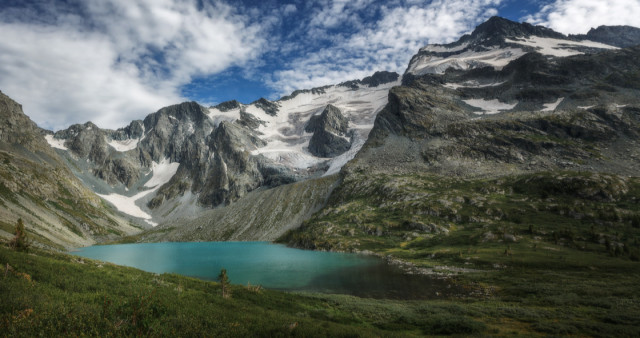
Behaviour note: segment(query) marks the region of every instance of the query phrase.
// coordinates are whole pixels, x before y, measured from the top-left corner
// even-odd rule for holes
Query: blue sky
[[[26,113],[40,126],[56,130],[89,120],[104,128],[119,128],[134,119],[140,119],[164,106],[188,100],[194,100],[207,105],[233,99],[248,103],[262,97],[275,99],[292,91],[362,78],[380,70],[403,72],[411,56],[426,44],[451,42],[493,15],[544,25],[564,33],[586,33],[589,28],[605,24],[633,24],[640,15],[640,0],[540,0],[528,1],[506,0],[317,0],[297,1],[255,0],[233,1],[203,0],[0,0],[0,90],[22,104]]]

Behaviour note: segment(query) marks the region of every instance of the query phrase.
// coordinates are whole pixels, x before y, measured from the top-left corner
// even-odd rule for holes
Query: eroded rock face
[[[343,153],[350,149],[351,143],[347,136],[348,127],[349,127],[348,121],[342,114],[339,109],[332,105],[328,105],[321,114],[312,117],[305,128],[305,132],[312,132],[313,134],[309,144],[309,151],[316,156],[325,157],[334,157]]]

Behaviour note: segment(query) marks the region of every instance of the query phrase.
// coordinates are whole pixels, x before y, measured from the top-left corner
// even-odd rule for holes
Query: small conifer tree
[[[11,240],[9,244],[11,248],[17,251],[28,251],[30,244],[27,238],[27,235],[25,229],[24,224],[21,218],[19,218],[16,224],[14,235],[16,236]]]
[[[229,287],[229,283],[230,284],[226,269],[221,269],[221,271],[218,277],[218,281],[220,282],[222,289],[222,294],[223,298],[229,298],[231,294]]]

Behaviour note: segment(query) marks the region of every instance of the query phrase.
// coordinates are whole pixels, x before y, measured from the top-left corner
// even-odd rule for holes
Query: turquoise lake
[[[209,280],[215,280],[221,269],[225,268],[232,283],[245,285],[249,283],[267,288],[288,291],[304,291],[328,293],[348,294],[365,297],[404,299],[416,299],[433,298],[437,290],[441,292],[448,287],[444,281],[421,276],[404,274],[397,268],[376,257],[354,254],[302,250],[265,242],[168,242],[95,246],[77,249],[72,254],[84,257],[137,268],[145,271],[157,273],[174,273]]]

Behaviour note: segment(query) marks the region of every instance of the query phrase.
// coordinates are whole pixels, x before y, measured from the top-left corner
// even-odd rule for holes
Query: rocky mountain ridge
[[[263,98],[247,105],[234,101],[224,102],[214,107],[206,108],[194,102],[188,102],[164,108],[140,121],[134,121],[126,127],[116,130],[102,130],[90,122],[53,133],[44,132],[51,145],[64,157],[76,175],[95,191],[126,214],[139,218],[153,225],[166,220],[183,216],[186,210],[199,210],[232,203],[259,187],[272,187],[337,172],[341,166],[354,156],[366,139],[376,114],[385,105],[388,88],[400,83],[398,73],[379,72],[367,78],[333,86],[297,91],[277,101],[270,101]],[[177,201],[183,206],[169,211],[166,206]],[[311,128],[313,121],[321,121],[319,128]],[[330,127],[337,121],[340,125],[338,129]]]
[[[404,86],[391,89],[388,104],[379,114],[367,145],[356,157],[353,164],[370,157],[361,165],[369,170],[374,167],[384,171],[395,163],[408,163],[401,169],[472,175],[501,175],[500,167],[508,166],[508,171],[525,171],[567,169],[594,170],[598,168],[629,176],[639,169],[637,162],[637,148],[640,71],[636,62],[640,47],[619,48],[607,47],[584,50],[582,44],[577,51],[555,53],[536,48],[500,67],[477,64],[463,70],[454,65],[442,73],[416,73],[413,66],[409,67],[403,81]],[[529,34],[528,39],[559,37],[558,33],[528,25],[493,18],[476,29],[471,37],[486,39],[486,24],[500,25],[491,39],[501,36],[508,44],[528,37],[512,34]],[[552,50],[557,51],[575,47],[569,39],[566,44],[555,41]],[[467,35],[452,45],[473,47]],[[393,142],[402,142],[403,151],[397,150]],[[436,48],[428,46],[422,49],[419,55]],[[460,59],[456,51],[448,57]],[[415,64],[420,57],[414,57],[411,62]],[[384,143],[391,148],[377,147]]]
[[[404,76],[405,84],[416,76],[427,74],[444,74],[448,69],[466,70],[478,68],[492,67],[498,70],[528,53],[535,52],[551,57],[560,57],[590,53],[608,49],[615,49],[620,47],[610,44],[616,41],[607,39],[593,31],[591,35],[579,36],[566,36],[543,26],[536,26],[526,23],[519,23],[498,17],[493,17],[479,26],[470,35],[465,35],[455,42],[448,44],[435,44],[424,47],[411,60]],[[616,28],[611,29],[632,40],[636,31]],[[601,42],[581,39],[592,37]]]
[[[403,85],[390,89],[388,103],[378,115],[368,140],[356,157],[342,169],[341,183],[332,193],[327,206],[300,227],[283,236],[282,241],[295,246],[321,250],[390,252],[411,257],[412,249],[429,242],[429,250],[453,231],[467,231],[475,241],[503,242],[516,241],[515,229],[527,222],[553,230],[558,241],[557,224],[577,224],[575,229],[606,225],[598,241],[623,241],[612,229],[623,228],[633,234],[638,214],[638,192],[630,187],[640,172],[640,68],[636,60],[640,59],[640,39],[624,48],[583,41],[547,30],[498,18],[493,18],[470,34],[451,44],[426,46],[415,56],[403,77]],[[616,217],[608,217],[604,209],[615,211]],[[548,231],[539,240],[553,240]]]

